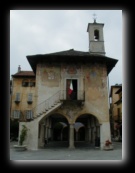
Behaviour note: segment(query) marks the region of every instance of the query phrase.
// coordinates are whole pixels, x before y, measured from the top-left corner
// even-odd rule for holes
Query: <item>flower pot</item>
[[[111,143],[110,145],[106,145],[102,148],[105,150],[113,150],[113,145]]]

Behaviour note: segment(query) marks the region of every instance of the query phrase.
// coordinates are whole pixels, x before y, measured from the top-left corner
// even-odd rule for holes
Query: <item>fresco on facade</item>
[[[74,64],[69,65],[67,64],[62,64],[61,69],[62,69],[62,73],[63,75],[74,74],[81,74],[81,65],[76,64],[78,65]]]
[[[41,79],[42,85],[45,85],[51,87],[57,87],[59,86],[60,78],[60,69],[57,65],[49,64],[40,64],[39,71],[41,72],[39,72],[41,75]]]
[[[105,79],[106,73],[104,72],[106,72],[104,67],[97,64],[93,65],[95,66],[91,65],[87,65],[85,70],[86,86],[89,87],[105,87]]]
[[[106,89],[106,74],[107,76],[106,72],[106,68],[102,65],[98,64],[90,65],[92,64],[87,64],[86,69],[85,67],[85,72],[84,76],[85,74],[86,83],[86,87],[89,93],[93,93],[88,96],[90,100],[96,100],[101,97],[105,97],[105,93],[104,92]]]

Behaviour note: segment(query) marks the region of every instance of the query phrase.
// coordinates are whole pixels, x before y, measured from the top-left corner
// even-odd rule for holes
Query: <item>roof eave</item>
[[[118,60],[106,57],[106,56],[97,55],[91,54],[93,55],[71,55],[73,56],[69,55],[34,55],[26,56],[28,61],[30,65],[33,70],[34,73],[36,73],[36,65],[40,62],[55,62],[59,63],[63,62],[72,63],[77,63],[79,61],[83,63],[94,62],[105,63],[107,67],[107,73],[108,75],[115,66],[118,61]]]

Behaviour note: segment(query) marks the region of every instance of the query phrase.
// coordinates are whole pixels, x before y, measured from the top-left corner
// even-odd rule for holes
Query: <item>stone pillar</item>
[[[69,148],[71,149],[75,148],[74,143],[74,124],[69,124]]]
[[[110,123],[108,122],[102,122],[102,124],[100,126],[100,146],[102,150],[105,144],[105,141],[108,140],[111,142],[111,136],[110,127]]]
[[[43,147],[44,145],[44,126],[45,125],[41,124],[40,129],[40,135],[39,142],[39,146]]]
[[[19,135],[23,124],[24,125],[28,128],[27,137],[26,135],[26,140],[24,141],[24,145],[27,145],[27,148],[31,150],[37,150],[38,148],[38,129],[39,131],[38,126],[38,121],[34,120],[35,121],[25,122],[19,122]]]

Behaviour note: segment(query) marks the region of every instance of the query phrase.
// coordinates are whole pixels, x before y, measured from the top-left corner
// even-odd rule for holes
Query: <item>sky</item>
[[[88,52],[89,50],[88,34],[87,29],[88,23],[93,23],[93,14],[96,14],[96,23],[104,23],[104,29],[103,27],[104,37],[104,41],[106,56],[113,58],[118,60],[117,64],[112,70],[109,75],[109,86],[117,84],[122,84],[122,24],[123,26],[122,10],[10,10],[10,77],[17,72],[19,64],[22,71],[30,71],[32,70],[27,60],[26,56],[29,55],[43,54],[57,52],[71,49]]]

